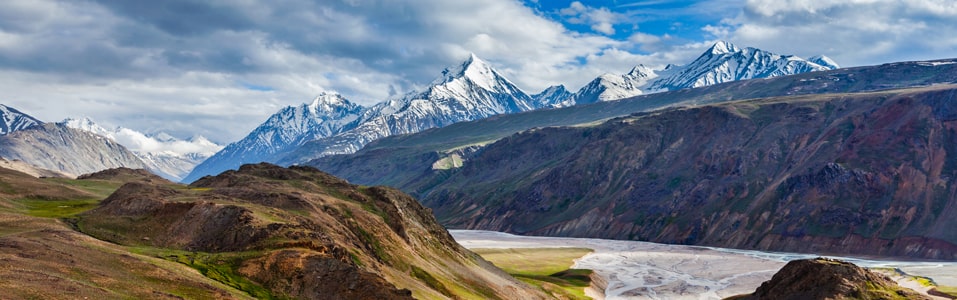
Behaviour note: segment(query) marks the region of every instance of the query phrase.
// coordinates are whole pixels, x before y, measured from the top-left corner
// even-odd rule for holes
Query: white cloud
[[[623,14],[613,12],[606,7],[596,8],[587,6],[578,1],[574,1],[566,8],[560,10],[559,13],[568,19],[568,21],[574,24],[588,24],[592,30],[607,35],[614,35],[616,31],[613,26],[625,19]]]
[[[197,1],[137,2],[106,0],[69,2],[41,0],[37,1],[5,1],[0,4],[0,102],[18,107],[46,121],[85,115],[148,133],[167,132],[182,138],[199,133],[221,143],[238,140],[280,107],[306,102],[321,91],[334,90],[366,106],[429,83],[445,67],[460,62],[472,51],[489,61],[521,87],[533,93],[557,83],[581,84],[600,73],[595,68],[579,65],[579,61],[627,43],[595,34],[576,33],[514,0],[474,1],[366,1],[338,2],[294,0],[278,6],[268,1]],[[601,31],[610,32],[614,27],[602,27],[601,22],[613,22],[615,15],[607,9],[588,9],[587,18],[595,19]]]
[[[719,24],[702,28],[715,38],[731,40],[737,43],[780,52],[788,52],[804,56],[826,54],[845,66],[876,64],[894,61],[931,59],[951,57],[957,52],[957,36],[946,33],[957,32],[957,2],[946,0],[779,0],[747,0],[740,16],[726,19]]]

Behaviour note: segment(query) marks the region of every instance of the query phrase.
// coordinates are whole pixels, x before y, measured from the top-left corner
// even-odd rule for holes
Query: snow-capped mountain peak
[[[823,55],[817,55],[809,58],[808,61],[815,63],[821,66],[826,67],[833,69],[837,69],[841,67],[835,62],[835,61],[828,57]]]
[[[742,50],[733,44],[729,42],[723,41],[718,41],[706,52],[714,55],[718,55],[728,53],[740,52]]]
[[[627,73],[624,75],[637,79],[642,79],[652,77],[656,75],[654,70],[643,65],[644,64],[639,64],[633,68]]]
[[[35,118],[11,107],[0,104],[0,135],[3,135],[15,131],[44,123]]]
[[[442,86],[457,81],[468,81],[477,86],[489,91],[498,92],[510,92],[502,85],[506,82],[508,86],[513,84],[494,70],[491,65],[471,52],[469,58],[460,64],[447,68],[443,71],[441,76],[432,82],[431,86]]]
[[[345,107],[356,106],[350,102],[337,93],[331,92],[322,92],[307,106],[314,111],[326,111],[328,112],[335,111],[340,108]]]
[[[833,62],[823,65],[791,55],[781,55],[750,47],[741,49],[728,42],[718,41],[711,48],[687,66],[674,70],[672,75],[664,76],[648,85],[645,89],[651,91],[663,91],[706,86],[730,81],[780,76],[815,71],[829,70],[837,67]]]
[[[98,124],[92,119],[88,117],[78,118],[69,118],[59,123],[68,127],[85,131],[107,138],[127,148],[143,161],[152,171],[165,178],[176,181],[180,180],[196,165],[223,148],[221,145],[216,144],[201,136],[195,136],[187,140],[179,139],[163,132],[152,135],[148,135],[130,128],[118,127],[108,129]]]
[[[95,121],[88,117],[83,117],[78,119],[76,118],[68,118],[61,122],[60,123],[65,125],[71,128],[83,130],[89,132],[102,136],[110,138],[115,140],[114,135],[115,131],[108,130],[98,125]],[[129,146],[123,145],[127,148]]]
[[[564,85],[556,85],[545,89],[540,93],[531,96],[536,106],[541,107],[562,107],[566,105],[563,102],[573,96],[574,94],[568,91]]]

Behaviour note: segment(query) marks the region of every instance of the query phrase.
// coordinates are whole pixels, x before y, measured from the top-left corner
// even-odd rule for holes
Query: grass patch
[[[119,182],[99,180],[81,180],[62,178],[45,178],[42,180],[58,183],[76,188],[93,194],[99,197],[106,198],[120,187],[124,182]]]
[[[259,255],[259,253],[212,253],[192,252],[146,247],[133,247],[130,252],[156,257],[183,264],[199,271],[202,275],[244,292],[258,299],[289,299],[279,295],[275,295],[267,289],[247,279],[237,272],[242,262],[252,256]]]
[[[20,199],[14,201],[24,206],[28,215],[37,217],[56,218],[60,218],[71,217],[96,207],[100,200],[93,199],[75,200],[51,200],[29,199]]]
[[[425,283],[434,290],[439,292],[446,296],[453,297],[455,294],[451,292],[448,288],[437,279],[426,271],[414,265],[411,265],[411,275]]]
[[[510,249],[471,249],[476,253],[516,278],[528,283],[556,296],[565,297],[572,299],[591,299],[584,294],[584,289],[590,285],[592,270],[574,269],[569,268],[575,260],[593,251],[591,249],[581,248],[512,248]]]

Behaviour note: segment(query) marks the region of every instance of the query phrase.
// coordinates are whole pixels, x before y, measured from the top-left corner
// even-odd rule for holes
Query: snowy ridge
[[[308,141],[330,136],[356,127],[360,121],[364,119],[367,112],[366,108],[351,102],[336,93],[322,93],[311,102],[297,106],[288,106],[271,116],[242,140],[232,143],[199,164],[186,176],[181,180],[191,182],[203,176],[217,174],[223,171],[236,168],[244,163],[274,162],[278,154],[286,152]]]
[[[196,136],[187,140],[181,140],[164,133],[153,135],[147,135],[132,129],[121,127],[110,129],[104,128],[88,117],[80,119],[69,118],[60,123],[68,127],[92,133],[99,137],[109,139],[124,146],[144,162],[149,170],[167,179],[174,181],[179,181],[198,164],[224,147],[222,147],[201,136]]]
[[[531,96],[536,106],[541,107],[549,107],[554,108],[566,106],[564,102],[575,94],[568,91],[564,85],[556,85],[545,89],[540,93]]]
[[[801,73],[834,69],[837,65],[824,56],[820,56],[821,61],[829,64],[825,66],[792,55],[779,55],[751,47],[740,49],[727,42],[718,42],[694,61],[671,76],[657,80],[646,88],[650,90],[663,91],[706,86],[726,82],[749,79],[774,77]]]
[[[623,75],[604,74],[592,81],[581,89],[571,98],[563,103],[564,106],[592,103],[600,101],[608,101],[621,99],[640,95],[645,93],[644,88],[650,80],[657,78],[660,76],[657,72],[643,65],[638,65],[629,72]]]
[[[561,102],[564,106],[622,99],[648,93],[654,93],[680,89],[702,87],[732,81],[789,75],[807,72],[829,70],[839,68],[836,62],[825,56],[815,56],[808,60],[796,56],[776,54],[750,47],[742,49],[728,42],[719,41],[688,65],[684,66],[669,65],[663,69],[655,70],[639,65],[625,75],[603,74],[582,88],[571,97]]]
[[[533,96],[527,94],[499,73],[486,62],[473,54],[461,63],[447,68],[425,89],[384,101],[370,107],[358,106],[336,94],[322,94],[310,104],[284,108],[272,116],[243,139],[229,145],[196,167],[183,181],[188,182],[249,163],[268,162],[282,164],[296,164],[327,155],[353,153],[372,141],[391,135],[415,133],[426,129],[446,126],[454,123],[548,107],[554,108],[601,101],[610,101],[650,93],[708,85],[735,80],[776,76],[833,68],[837,65],[825,57],[818,57],[815,63],[792,56],[782,56],[752,48],[741,49],[730,43],[719,42],[686,67],[670,65],[658,71],[640,64],[624,75],[603,74],[575,93],[568,92],[564,86],[555,86]]]
[[[430,128],[446,126],[457,122],[474,120],[494,115],[521,112],[543,107],[484,61],[473,54],[463,62],[445,69],[429,86],[423,90],[385,101],[368,108],[356,105],[336,94],[322,94],[312,104],[285,108],[273,115],[245,138],[228,146],[196,167],[183,181],[192,181],[204,176],[235,168],[245,163],[269,162],[284,164],[300,163],[309,159],[334,154],[353,153],[371,141],[391,135],[414,133]]]
[[[334,136],[310,142],[301,148],[286,155],[276,162],[283,164],[293,164],[328,155],[353,153],[372,141],[391,135],[415,133],[429,128],[442,127],[459,122],[480,119],[495,115],[521,112],[543,107],[510,81],[496,71],[485,61],[472,54],[466,61],[461,64],[448,68],[422,92],[411,93],[401,98],[387,101],[374,106],[368,110],[364,120],[355,128]]]
[[[0,104],[0,129],[0,136],[15,131],[44,123],[35,118],[10,107]]]

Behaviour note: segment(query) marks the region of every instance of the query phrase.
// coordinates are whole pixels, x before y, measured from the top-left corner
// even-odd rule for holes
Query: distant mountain
[[[147,165],[149,170],[171,181],[180,181],[185,176],[197,165],[223,148],[201,136],[196,136],[187,140],[182,140],[163,133],[148,135],[132,129],[121,127],[107,129],[99,125],[90,118],[74,119],[70,118],[61,122],[66,126],[90,132],[110,139],[124,146],[135,154]]]
[[[44,123],[35,118],[10,107],[0,104],[0,135],[6,134],[15,131]]]
[[[530,96],[537,107],[564,107],[565,101],[574,95],[574,94],[568,91],[564,85],[556,85],[545,89],[541,93]]]
[[[351,103],[337,95],[321,95],[311,106],[304,105],[297,108],[288,107],[273,116],[241,141],[229,145],[224,149],[195,168],[184,181],[192,181],[204,176],[235,168],[244,163],[264,161],[285,164],[292,164],[331,154],[352,153],[371,141],[391,135],[412,133],[435,127],[442,127],[458,122],[479,119],[494,115],[522,112],[540,107],[532,98],[496,71],[488,63],[473,55],[461,64],[448,68],[423,91],[415,92],[365,108]]]
[[[0,136],[0,157],[12,160],[19,160],[37,167],[62,172],[74,176],[99,171],[110,168],[125,167],[137,169],[149,169],[147,165],[128,149],[113,140],[87,131],[71,128],[63,124],[51,123],[41,124]]]
[[[310,103],[286,107],[270,117],[243,139],[230,144],[195,167],[183,181],[191,182],[205,175],[214,175],[226,170],[233,169],[244,163],[275,162],[278,156],[295,148],[308,141],[330,136],[357,127],[367,109],[351,102],[336,93],[322,93]]]
[[[716,43],[695,60],[684,66],[669,65],[660,71],[638,65],[625,75],[603,74],[582,88],[572,96],[562,101],[560,106],[566,106],[621,99],[643,94],[707,86],[731,81],[780,76],[816,71],[837,69],[838,65],[826,56],[816,56],[808,61],[795,56],[776,54],[754,48],[739,48],[730,43],[721,41]]]
[[[674,90],[706,86],[731,81],[760,78],[764,78],[835,69],[839,66],[826,56],[815,56],[817,61],[826,64],[822,65],[793,55],[780,55],[750,47],[742,49],[730,43],[724,42],[718,42],[691,63],[674,71],[672,75],[657,79],[646,88],[655,91]]]
[[[392,135],[415,133],[426,129],[447,126],[455,123],[485,118],[490,116],[528,111],[537,108],[532,98],[496,71],[486,62],[473,55],[460,65],[446,69],[425,91],[409,94],[402,98],[381,103],[369,109],[363,122],[354,129],[327,138],[311,141],[280,159],[278,163],[285,164],[302,163],[314,158],[335,154],[353,153],[372,141]]]
[[[600,101],[606,101],[622,99],[644,94],[643,88],[653,79],[659,76],[656,71],[639,64],[629,72],[623,75],[604,74],[595,79],[575,93],[571,98],[563,102],[563,106],[592,103]]]
[[[242,163],[269,162],[284,165],[296,164],[327,155],[353,153],[372,141],[392,135],[413,133],[432,128],[447,126],[458,122],[482,119],[490,116],[523,112],[545,107],[561,107],[627,98],[647,93],[712,84],[734,80],[784,75],[828,68],[790,56],[781,56],[751,48],[742,50],[723,42],[717,44],[691,64],[684,67],[670,66],[658,71],[639,64],[625,75],[604,74],[575,93],[571,93],[562,86],[555,86],[533,96],[528,95],[474,54],[461,64],[446,69],[426,89],[382,102],[367,108],[352,104],[339,96],[322,95],[316,100],[326,104],[323,109],[311,109],[307,104],[297,107],[288,107],[277,113],[242,140],[230,145],[195,168],[184,180],[189,181],[237,167]],[[830,61],[825,56],[820,61]]]

